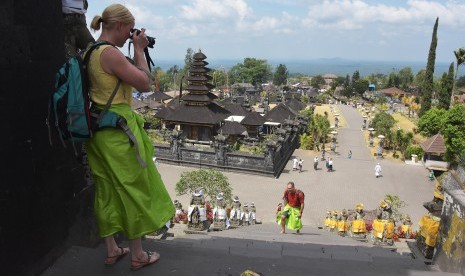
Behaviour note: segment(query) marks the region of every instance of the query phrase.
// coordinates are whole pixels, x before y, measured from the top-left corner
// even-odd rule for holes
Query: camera
[[[146,36],[147,39],[149,43],[148,43],[147,47],[152,48],[153,48],[156,42],[155,37]],[[137,35],[139,35],[141,31],[138,29],[131,29],[130,33],[131,31],[130,39],[133,39],[133,34],[135,31]]]

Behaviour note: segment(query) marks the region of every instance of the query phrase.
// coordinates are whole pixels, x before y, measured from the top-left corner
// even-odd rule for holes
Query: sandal
[[[121,251],[121,253],[114,256],[107,256],[106,260],[105,261],[105,265],[108,266],[114,265],[119,260],[130,252],[128,248],[118,247]]]
[[[147,255],[147,260],[142,261],[136,260],[132,260],[131,263],[131,270],[137,270],[144,267],[152,264],[156,262],[160,259],[160,254],[156,252],[154,252],[146,251]],[[156,255],[156,259],[152,260],[151,259],[152,255]]]

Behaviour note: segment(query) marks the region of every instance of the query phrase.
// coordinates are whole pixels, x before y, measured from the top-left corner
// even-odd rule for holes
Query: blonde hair
[[[90,26],[94,31],[100,30],[101,26],[104,28],[112,28],[115,23],[120,22],[127,24],[133,23],[135,19],[129,10],[124,6],[120,4],[113,4],[105,8],[101,16],[99,15],[94,16]]]

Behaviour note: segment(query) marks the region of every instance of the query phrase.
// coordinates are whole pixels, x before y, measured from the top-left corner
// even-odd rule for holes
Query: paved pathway
[[[397,244],[398,253],[345,238],[316,228],[321,225],[325,211],[331,209],[353,208],[357,202],[363,202],[367,209],[375,209],[385,194],[397,195],[409,204],[404,210],[411,215],[416,227],[420,216],[427,212],[421,205],[424,201],[431,200],[433,195],[433,184],[428,181],[428,175],[423,167],[413,166],[382,160],[383,177],[376,179],[374,175],[375,163],[364,143],[360,128],[362,119],[356,110],[348,106],[338,106],[341,115],[345,117],[348,127],[338,130],[339,145],[338,150],[342,155],[333,155],[335,172],[330,173],[323,170],[314,171],[312,164],[313,157],[309,151],[295,150],[295,156],[305,160],[303,173],[293,172],[291,160],[287,165],[279,179],[236,173],[225,173],[233,188],[233,193],[239,196],[242,202],[254,202],[257,206],[257,216],[264,224],[220,232],[211,232],[206,235],[184,235],[182,230],[185,225],[176,225],[173,230],[176,237],[172,240],[154,241],[149,239],[144,241],[144,248],[161,252],[162,258],[158,263],[134,273],[129,270],[129,256],[112,267],[105,267],[103,263],[105,251],[103,243],[97,248],[72,247],[45,272],[42,276],[67,275],[237,275],[248,268],[266,275],[443,275],[447,273],[435,271],[435,267],[426,266],[421,257],[415,259],[401,252],[410,252],[404,243]],[[288,181],[292,181],[306,193],[306,206],[303,217],[304,227],[301,235],[290,234],[284,235],[279,234],[279,226],[274,222],[276,206]],[[179,198],[185,207],[189,199],[189,195],[175,196],[175,185],[182,172],[197,169],[160,164],[159,170],[168,189],[173,198]],[[347,153],[350,148],[353,153],[352,159],[347,159]]]
[[[296,150],[293,155],[304,160],[304,169],[302,173],[292,171],[292,161],[289,161],[279,179],[260,176],[225,172],[232,186],[234,195],[238,195],[242,203],[252,201],[256,204],[258,218],[266,222],[273,222],[276,204],[281,201],[281,197],[287,182],[294,181],[297,187],[306,193],[306,205],[303,217],[303,224],[314,228],[321,224],[326,211],[334,209],[353,209],[358,202],[364,203],[366,211],[377,208],[380,200],[387,194],[396,195],[409,204],[403,210],[410,215],[414,224],[414,228],[418,227],[417,223],[426,210],[422,207],[422,203],[433,198],[433,183],[428,180],[428,172],[421,166],[413,166],[387,160],[374,160],[365,144],[360,127],[363,121],[357,110],[349,106],[338,105],[339,112],[346,120],[348,127],[338,129],[338,151],[340,155],[330,155],[334,161],[334,172],[330,173],[323,169],[325,162],[319,162],[319,171],[314,171],[312,161],[314,157],[310,151]],[[160,164],[159,170],[168,189],[173,198],[179,198],[185,207],[188,202],[189,196],[175,196],[175,184],[179,180],[181,172],[197,169]],[[374,169],[376,162],[380,162],[383,170],[381,178],[375,179]],[[346,159],[349,148],[353,152],[352,159]]]

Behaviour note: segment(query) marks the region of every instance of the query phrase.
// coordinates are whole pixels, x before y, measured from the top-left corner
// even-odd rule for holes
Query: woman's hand
[[[145,34],[145,28],[142,28],[139,33],[136,30],[133,34],[133,42],[135,50],[144,50],[147,46],[149,42],[146,35]]]

